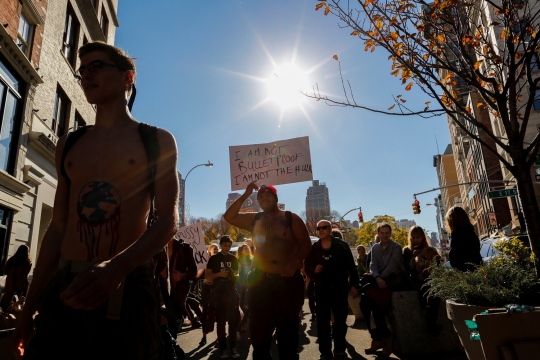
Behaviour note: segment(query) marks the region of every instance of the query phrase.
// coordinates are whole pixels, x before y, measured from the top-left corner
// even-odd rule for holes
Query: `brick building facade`
[[[26,135],[31,127],[36,89],[43,81],[39,72],[44,26],[48,1],[12,0],[0,0],[0,147],[0,267],[22,242],[17,241],[17,237],[24,237],[28,231],[23,223],[27,220],[26,205],[26,194],[33,191],[33,187],[29,184],[30,175],[25,166],[25,158],[28,139]]]

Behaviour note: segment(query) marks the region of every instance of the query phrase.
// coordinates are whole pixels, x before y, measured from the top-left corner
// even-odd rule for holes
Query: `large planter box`
[[[447,316],[452,321],[454,328],[458,335],[461,343],[463,346],[469,360],[486,360],[482,348],[480,341],[474,340],[470,340],[470,333],[465,323],[465,320],[472,320],[475,315],[480,313],[489,309],[489,307],[483,306],[466,305],[447,300],[446,302]],[[490,358],[487,360],[495,360]]]
[[[394,338],[393,345],[393,352],[401,356],[408,356],[418,354],[430,354],[462,351],[458,336],[455,332],[451,322],[448,320],[444,306],[444,302],[441,301],[437,322],[441,330],[438,336],[429,335],[426,331],[427,327],[426,315],[427,311],[420,306],[419,292],[415,291],[392,292],[390,319]]]
[[[514,349],[513,344],[529,342],[537,340],[540,341],[540,312],[533,312],[529,313],[516,313],[509,315],[505,313],[484,315],[476,315],[475,318],[480,335],[481,341],[480,341],[483,351],[486,360],[504,360],[500,348],[502,346],[507,346]],[[540,359],[540,354],[537,354],[530,359]]]

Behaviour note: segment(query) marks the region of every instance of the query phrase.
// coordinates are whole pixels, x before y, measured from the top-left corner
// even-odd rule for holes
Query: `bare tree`
[[[426,102],[424,109],[409,109],[402,95],[393,96],[394,104],[387,109],[376,109],[357,103],[350,84],[341,77],[345,99],[331,98],[320,91],[318,86],[306,96],[337,106],[347,106],[390,115],[432,117],[446,114],[453,123],[487,150],[492,152],[515,178],[532,249],[538,259],[540,255],[540,211],[532,182],[531,169],[540,147],[540,136],[533,126],[536,92],[540,78],[535,72],[538,66],[540,4],[535,1],[497,0],[434,0],[433,4],[420,0],[374,0],[356,1],[331,0],[320,2],[315,9],[324,9],[325,15],[332,14],[340,20],[340,26],[352,30],[351,34],[363,42],[366,51],[373,51],[378,48],[388,52],[391,63],[391,75],[400,77],[406,92],[416,85],[433,100]],[[492,127],[479,119],[489,116]]]

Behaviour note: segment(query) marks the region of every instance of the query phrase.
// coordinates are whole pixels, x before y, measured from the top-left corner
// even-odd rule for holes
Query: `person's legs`
[[[299,358],[298,351],[298,344],[299,336],[298,332],[299,320],[299,314],[304,302],[304,281],[302,276],[298,270],[292,277],[286,278],[279,278],[272,280],[274,283],[274,301],[276,308],[275,313],[277,322],[276,327],[276,332],[281,333],[278,337],[278,352],[281,359],[289,359],[293,360]]]
[[[252,285],[249,290],[248,305],[250,309],[249,328],[250,336],[253,348],[253,360],[265,360],[272,359],[271,352],[271,341],[275,326],[274,307],[276,294],[273,294],[273,287],[264,279],[260,279],[257,283]]]
[[[278,349],[279,359],[299,360],[298,348],[299,332],[298,334],[299,320],[298,316],[285,325],[276,329],[276,333]]]
[[[346,321],[348,313],[348,298],[347,293],[345,290],[343,293],[337,292],[333,293],[332,304],[332,312],[334,316],[333,334],[334,344],[334,352],[335,354],[342,351],[345,351],[346,348],[345,343],[345,339],[347,330],[347,326]]]
[[[227,348],[227,335],[225,330],[226,318],[226,314],[220,314],[217,314],[216,328],[217,332],[217,336],[220,349],[221,350],[226,350]]]
[[[386,339],[390,337],[391,333],[387,325],[385,316],[385,312],[371,299],[372,304],[371,308],[373,315],[375,324],[377,329],[376,334],[377,338],[373,337],[376,340],[381,340]]]
[[[373,340],[380,340],[382,339],[377,339],[373,336],[375,335],[376,337],[375,331],[377,329],[372,329],[371,324],[371,318],[372,312],[371,308],[372,306],[372,302],[373,302],[370,296],[366,294],[362,294],[361,300],[360,303],[360,307],[364,320],[365,318],[367,328]]]
[[[331,318],[331,301],[330,297],[333,295],[329,292],[324,292],[326,293],[318,294],[316,301],[317,325],[317,335],[319,347],[319,351],[321,355],[328,356],[332,357],[332,349],[330,320]]]

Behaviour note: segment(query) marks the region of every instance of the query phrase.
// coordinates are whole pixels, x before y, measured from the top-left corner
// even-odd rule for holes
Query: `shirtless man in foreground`
[[[149,186],[148,158],[139,130],[139,123],[132,117],[126,104],[126,98],[135,80],[135,64],[122,50],[106,44],[93,42],[83,46],[79,51],[81,84],[88,103],[96,105],[96,121],[72,147],[66,157],[62,158],[66,136],[59,139],[56,154],[56,166],[58,180],[52,220],[44,237],[27,300],[12,339],[12,348],[26,359],[161,359],[160,321],[158,292],[153,276],[152,256],[158,253],[174,236],[178,221],[177,207],[178,183],[176,170],[177,152],[173,135],[158,128],[156,136],[160,148],[155,177],[155,205],[160,217],[147,229],[147,221],[151,204]],[[37,309],[38,313],[34,323],[32,318]]]
[[[298,215],[278,209],[277,190],[272,186],[258,185],[254,182],[249,184],[244,194],[230,206],[224,215],[225,220],[231,224],[245,230],[252,231],[254,244],[256,250],[253,259],[253,271],[248,275],[249,289],[250,327],[250,336],[253,347],[253,360],[271,359],[271,341],[274,330],[276,330],[279,358],[283,360],[299,359],[297,347],[299,338],[298,330],[299,322],[299,314],[304,302],[304,282],[300,270],[311,248],[311,241],[305,225]],[[251,213],[239,214],[243,202],[251,195],[254,190],[258,190],[257,198],[263,213]]]

